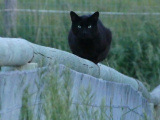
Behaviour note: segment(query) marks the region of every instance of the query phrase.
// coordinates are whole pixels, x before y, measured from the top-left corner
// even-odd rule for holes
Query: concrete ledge
[[[37,63],[39,67],[44,66],[50,65],[54,65],[55,63],[62,64],[76,71],[93,76],[97,78],[100,78],[104,80],[116,82],[125,84],[130,86],[137,91],[141,92],[143,96],[147,98],[150,102],[150,95],[149,93],[141,82],[135,79],[122,74],[115,70],[104,65],[100,64],[97,65],[85,59],[79,57],[70,53],[56,49],[42,46],[31,43],[23,39],[17,38],[0,38],[0,43],[1,41],[0,48],[0,56],[3,56],[1,60],[0,61],[0,65],[3,66],[9,66],[24,65],[28,63],[28,62],[33,63]]]
[[[36,63],[27,63],[27,64],[20,66],[3,66],[1,67],[1,71],[4,71],[2,72],[7,71],[14,71],[18,70],[21,71],[26,70],[30,70],[38,68],[38,64]]]

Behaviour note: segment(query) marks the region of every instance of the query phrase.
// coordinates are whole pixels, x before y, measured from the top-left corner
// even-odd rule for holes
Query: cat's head
[[[72,29],[71,27],[73,34],[74,32],[74,35],[82,39],[92,39],[95,35],[96,33],[97,35],[97,25],[99,14],[99,12],[95,12],[94,14],[90,15],[78,16],[75,12],[71,11],[70,13],[72,24]]]

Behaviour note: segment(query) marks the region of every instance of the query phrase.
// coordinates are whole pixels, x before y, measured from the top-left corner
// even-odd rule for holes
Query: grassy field
[[[111,50],[106,61],[101,62],[117,70],[122,73],[140,80],[146,85],[149,90],[151,90],[160,83],[160,21],[160,16],[148,15],[149,16],[139,15],[100,15],[100,18],[104,24],[106,26],[112,30],[113,36],[113,40]],[[64,50],[70,52],[69,47],[67,41],[68,32],[70,28],[71,23],[69,14],[51,13],[42,13],[38,12],[34,13],[30,12],[17,12],[17,22],[15,26],[18,31],[12,31],[10,35],[6,34],[3,22],[0,28],[0,36],[20,37],[28,40],[34,43],[46,46],[48,46]],[[111,12],[135,12],[139,13],[144,12],[160,12],[160,0],[130,0],[132,1],[126,0],[121,1],[117,0],[91,0],[93,1],[85,0],[33,0],[18,0],[18,4],[17,8],[22,9],[36,9],[57,10],[90,11]],[[4,5],[3,1],[0,1],[0,8],[4,9]],[[3,17],[4,14],[1,11],[0,20],[4,22]]]

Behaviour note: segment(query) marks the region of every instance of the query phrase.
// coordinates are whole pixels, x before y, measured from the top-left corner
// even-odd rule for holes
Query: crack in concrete
[[[34,52],[34,54],[38,54],[42,56],[47,58],[52,59],[51,57],[46,56],[41,53],[37,52]]]
[[[33,55],[30,61],[27,62],[30,63],[31,63],[32,59],[33,61],[34,56],[34,52],[33,51]]]

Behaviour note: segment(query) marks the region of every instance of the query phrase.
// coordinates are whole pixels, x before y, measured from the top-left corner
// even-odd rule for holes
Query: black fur
[[[72,10],[70,13],[72,24],[71,29],[69,33],[68,40],[70,48],[73,53],[74,54],[78,56],[89,60],[97,64],[98,62],[103,61],[106,57],[109,51],[111,43],[112,38],[112,34],[110,30],[107,28],[103,26],[102,22],[98,19],[99,15],[99,12],[95,12],[95,13],[91,15],[79,16],[75,13]]]

